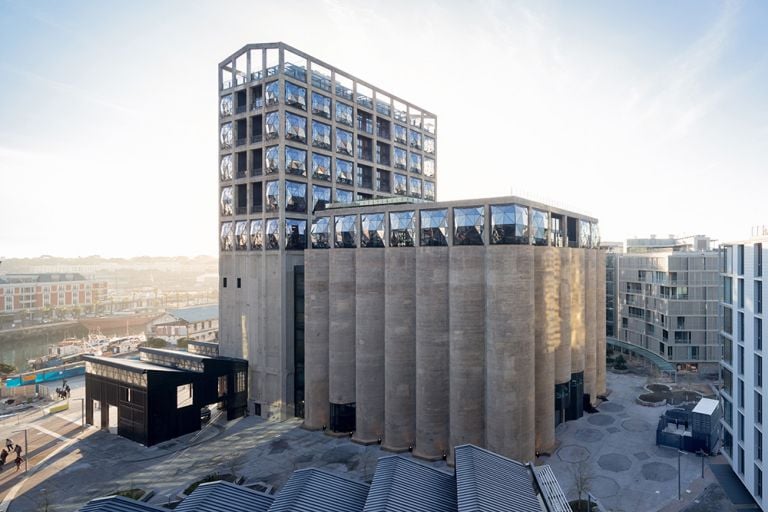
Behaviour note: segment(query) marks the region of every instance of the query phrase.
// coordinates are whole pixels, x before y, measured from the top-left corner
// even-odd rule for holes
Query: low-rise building
[[[94,307],[104,302],[107,295],[107,282],[89,279],[78,273],[42,273],[40,274],[10,274],[0,275],[0,313],[16,313],[24,311],[32,312],[66,310],[94,311]]]
[[[148,336],[162,339],[173,344],[177,343],[179,339],[186,338],[196,341],[213,341],[218,339],[219,320],[218,305],[208,305],[177,309],[172,309],[153,321],[149,326]]]

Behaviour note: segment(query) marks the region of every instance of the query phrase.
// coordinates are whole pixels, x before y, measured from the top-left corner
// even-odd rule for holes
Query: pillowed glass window
[[[320,209],[324,209],[327,204],[331,202],[331,190],[329,187],[325,187],[313,185],[312,190],[313,211]]]
[[[313,120],[312,125],[312,146],[328,150],[331,150],[331,126]]]
[[[399,195],[407,195],[407,179],[405,175],[395,173],[393,183],[394,183],[393,192]]]
[[[225,155],[221,158],[220,165],[220,178],[222,181],[229,180],[233,179],[233,168],[232,155]]]
[[[353,192],[351,191],[340,189],[336,189],[336,200],[335,202],[344,204],[353,203]]]
[[[422,157],[418,154],[414,153],[410,153],[409,156],[410,165],[409,166],[410,171],[416,173],[422,173]]]
[[[394,156],[393,166],[397,169],[403,169],[403,170],[407,169],[407,154],[406,150],[396,147],[395,146],[393,154]]]
[[[289,82],[285,82],[285,104],[301,110],[306,110],[307,106],[306,97],[306,88],[298,86]]]
[[[454,239],[454,245],[483,245],[483,241],[482,236],[484,228],[484,207],[459,208],[454,208],[454,222],[455,226]]]
[[[424,181],[423,186],[423,199],[434,201],[436,199],[435,188],[435,183],[428,181]]]
[[[238,221],[235,225],[235,250],[248,250],[248,239],[249,235],[247,227],[248,221]]]
[[[250,226],[250,245],[251,249],[258,250],[263,249],[264,243],[263,221],[259,219],[260,220],[252,220]]]
[[[277,139],[279,136],[280,123],[279,116],[279,112],[268,112],[265,117],[265,129],[264,136],[265,140],[270,140]]]
[[[279,209],[279,181],[270,181],[266,183],[265,190],[265,211],[269,212],[278,211]]]
[[[322,217],[316,219],[312,222],[311,233],[311,243],[313,249],[326,249],[330,248],[330,217]]]
[[[264,174],[270,174],[279,172],[279,146],[273,146],[266,148],[265,157],[265,165]]]
[[[279,82],[275,81],[266,84],[265,89],[265,103],[267,106],[276,105],[279,103],[280,95],[279,86]]]
[[[447,208],[438,210],[421,210],[420,215],[420,246],[447,246],[448,212]]]
[[[234,137],[232,123],[226,123],[221,126],[220,133],[220,142],[222,147],[228,148],[232,147]]]
[[[285,170],[287,174],[306,176],[306,151],[290,147],[285,147]]]
[[[279,219],[268,219],[266,222],[265,247],[268,250],[280,250],[280,226]]]
[[[306,143],[306,118],[290,113],[285,113],[286,121],[286,132],[285,137],[287,139],[299,142]]]
[[[355,248],[357,244],[357,215],[349,215],[347,216],[337,216],[334,218],[335,222],[335,248]]]
[[[341,154],[352,156],[353,154],[353,138],[352,133],[338,128],[336,130],[336,151]]]
[[[591,239],[592,247],[598,248],[600,245],[601,238],[600,240],[599,226],[597,222],[593,222],[591,225]]]
[[[354,124],[353,109],[352,107],[338,101],[336,103],[336,122],[352,127]]]
[[[234,214],[233,207],[233,187],[226,187],[222,189],[220,199],[220,207],[221,215],[230,216]]]
[[[407,144],[407,129],[403,126],[396,124],[394,126],[394,140],[399,143]]]
[[[306,220],[286,219],[285,244],[285,248],[288,250],[304,250],[306,247]]]
[[[548,212],[536,209],[532,209],[530,226],[531,224],[531,237],[532,235],[534,245],[548,245],[548,236],[549,216]]]
[[[375,213],[373,214],[361,214],[361,247],[384,247],[385,228],[384,225],[384,213]]]
[[[312,94],[312,115],[323,117],[331,120],[331,98],[322,95],[314,92]]]
[[[585,248],[591,247],[591,229],[590,222],[583,220],[579,220],[580,230],[579,235],[580,247]]]
[[[289,181],[285,181],[285,210],[292,212],[299,212],[306,213],[306,200],[307,184]]]
[[[336,182],[342,184],[353,185],[353,166],[352,162],[336,159]]]
[[[233,109],[233,94],[229,94],[224,96],[220,100],[220,116],[227,116],[232,115]]]
[[[422,194],[422,180],[418,178],[410,177],[409,180],[410,184],[409,185],[409,196],[417,198],[421,198]]]
[[[424,139],[424,150],[426,153],[433,154],[435,153],[435,139],[431,137],[425,136]]]
[[[221,250],[226,251],[230,251],[233,249],[234,241],[232,226],[232,222],[226,222],[221,225],[220,238],[220,246]]]
[[[424,165],[423,170],[423,174],[428,177],[435,177],[435,160],[431,158],[424,158],[423,163]]]
[[[389,212],[390,231],[389,240],[391,247],[414,247],[415,223],[415,211],[403,211],[401,212]]]
[[[420,133],[414,130],[409,130],[409,145],[414,148],[418,149],[422,149],[422,137]]]
[[[528,208],[523,206],[513,204],[511,205],[491,205],[491,231],[490,244],[529,244]]]
[[[331,181],[331,157],[319,154],[312,154],[312,178],[327,181]]]

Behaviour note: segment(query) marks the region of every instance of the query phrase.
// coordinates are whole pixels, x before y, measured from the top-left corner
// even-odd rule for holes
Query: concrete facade
[[[383,448],[393,451],[412,450],[415,455],[426,459],[449,458],[453,447],[471,442],[519,460],[534,460],[536,452],[554,448],[556,423],[581,416],[582,395],[568,396],[569,389],[584,391],[592,403],[605,391],[605,353],[603,329],[597,329],[598,312],[605,309],[604,279],[597,270],[605,268],[604,253],[596,249],[597,225],[595,219],[513,197],[443,203],[386,203],[332,207],[317,214],[316,224],[337,227],[328,235],[336,242],[329,248],[318,243],[327,235],[315,229],[305,268],[308,293],[306,351],[309,384],[316,382],[308,369],[329,367],[343,376],[356,372],[356,428],[352,438],[364,443],[380,440]],[[356,282],[357,300],[369,301],[363,312],[336,320],[333,302],[341,299],[332,292],[328,321],[310,318],[325,311],[313,306],[313,290],[324,277],[332,290],[334,276],[343,274]],[[355,359],[334,352],[333,324],[354,319]],[[307,393],[307,427],[340,431],[332,418],[321,426],[315,420],[329,415],[312,410],[333,407],[333,394],[326,405]],[[316,253],[329,254],[330,270],[313,268]],[[566,403],[559,414],[556,410],[556,385],[564,386]],[[377,286],[383,299],[362,299]],[[384,370],[381,374],[381,342],[368,340],[383,335]],[[555,231],[554,226],[579,225],[579,230]],[[384,322],[375,324],[383,333],[372,330],[373,317]],[[352,259],[335,256],[340,253],[357,257],[357,266]],[[382,394],[384,399],[383,428],[380,417]],[[373,236],[383,243],[371,246]]]

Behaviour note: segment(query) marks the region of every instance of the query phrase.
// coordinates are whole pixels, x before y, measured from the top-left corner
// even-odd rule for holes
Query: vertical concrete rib
[[[597,298],[596,294],[597,290],[597,249],[584,249],[585,263],[585,276],[584,280],[585,298],[584,308],[585,312],[585,346],[584,344],[585,359],[584,392],[589,394],[591,403],[595,404],[597,384],[597,345],[596,340],[597,332]]]
[[[560,339],[555,351],[555,384],[561,384],[569,382],[571,378],[571,287],[570,279],[571,271],[571,250],[564,248],[557,248],[560,264],[559,287]]]
[[[560,292],[560,257],[556,248],[550,247],[535,247],[534,252],[535,323],[535,413],[536,451],[550,453],[555,445],[555,437],[554,396],[556,380],[555,375],[555,352],[561,343]]]
[[[585,312],[584,301],[585,289],[584,282],[585,264],[584,249],[577,249],[568,249],[571,253],[570,275],[571,309],[570,313],[571,319],[571,373],[577,373],[584,372],[585,368]]]
[[[366,444],[375,443],[384,434],[384,388],[385,382],[384,359],[385,302],[384,298],[385,248],[362,248],[357,250],[356,261],[356,301],[355,305],[356,343],[355,351],[356,367],[356,431],[352,440]]]
[[[532,461],[535,456],[535,401],[538,390],[532,388],[535,378],[535,340],[534,247],[527,245],[514,246],[491,246],[486,249],[486,332],[485,355],[486,376],[485,389],[486,445],[488,449],[519,461]],[[552,397],[554,390],[552,382],[547,395]]]
[[[449,295],[448,286],[449,268],[448,247],[422,247],[417,249],[416,272],[416,440],[413,455],[419,457],[432,460],[441,458],[443,453],[449,452],[449,355]]]
[[[484,396],[485,374],[485,251],[483,247],[451,247],[449,259],[449,343],[450,436],[451,442],[449,457],[452,457],[452,451],[455,446],[471,443],[480,446],[485,446],[485,400]]]
[[[309,270],[305,274],[305,417],[304,426],[309,429],[320,429],[329,424],[329,296],[328,292],[329,276],[329,251],[321,250],[305,251],[305,268]]]
[[[596,273],[597,289],[596,293],[597,309],[596,364],[597,369],[596,374],[596,393],[603,396],[606,392],[606,304],[606,256],[603,251],[597,250],[597,269]]]
[[[415,442],[416,393],[415,386],[416,375],[415,360],[416,356],[415,331],[415,296],[416,292],[415,279],[415,248],[391,248],[386,250],[385,261],[385,431],[382,447],[392,451],[405,451]]]
[[[337,404],[349,404],[355,402],[355,273],[355,251],[350,249],[330,250],[329,261],[329,347],[330,358],[329,365],[329,402]]]

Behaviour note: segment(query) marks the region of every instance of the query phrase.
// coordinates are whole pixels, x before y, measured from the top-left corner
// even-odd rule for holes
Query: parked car
[[[201,422],[206,423],[211,420],[211,411],[208,406],[205,406],[201,408]]]

